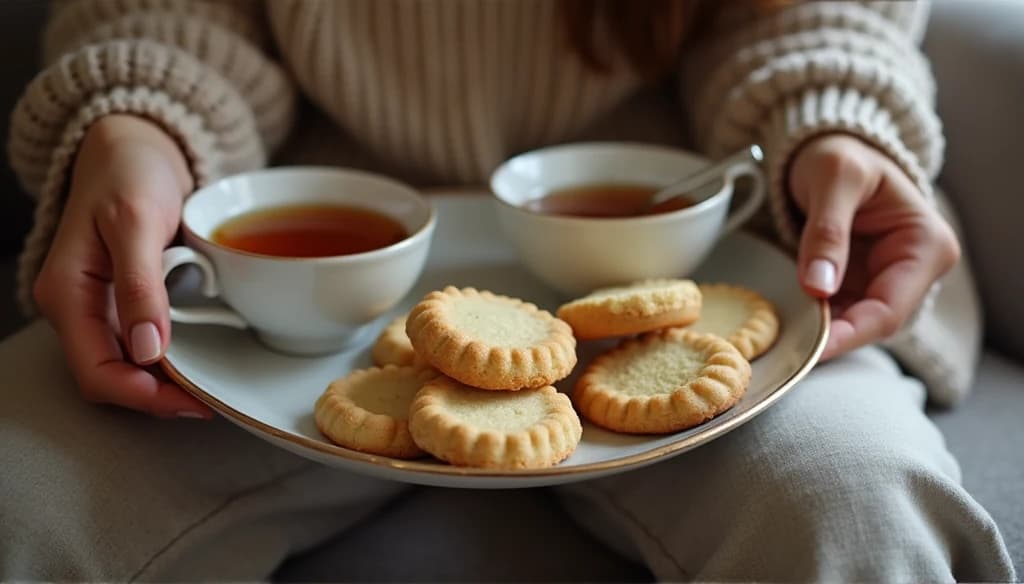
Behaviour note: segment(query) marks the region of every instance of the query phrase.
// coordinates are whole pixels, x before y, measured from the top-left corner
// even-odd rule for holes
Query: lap
[[[0,368],[8,379],[0,403],[0,489],[7,495],[0,504],[0,563],[7,579],[253,579],[266,577],[281,560],[357,523],[407,487],[320,467],[272,446],[224,422],[163,422],[125,411],[88,404],[79,399],[62,364],[56,337],[39,322],[0,346]],[[880,352],[869,349],[816,369],[792,393],[748,424],[706,446],[641,470],[559,489],[577,520],[620,550],[638,549],[655,574],[673,579],[696,574],[716,558],[737,568],[734,572],[703,572],[712,576],[771,576],[738,556],[736,548],[749,549],[755,540],[762,555],[775,554],[791,565],[828,553],[848,553],[842,535],[856,529],[876,534],[878,516],[905,505],[908,492],[935,511],[934,521],[969,531],[993,531],[984,514],[958,487],[959,473],[938,432],[922,414],[923,389]],[[998,536],[967,538],[958,553],[981,563],[998,558]],[[910,508],[903,519],[921,521],[923,516]]]
[[[919,381],[902,375],[894,362],[879,349],[869,348],[816,367],[777,403],[748,423],[707,445],[652,466],[584,485],[647,483],[652,490],[661,485],[662,481],[648,482],[645,477],[667,475],[670,482],[687,481],[700,482],[709,477],[683,474],[675,470],[689,467],[714,468],[716,476],[724,473],[731,479],[752,479],[757,472],[775,476],[797,471],[800,476],[792,477],[798,487],[806,473],[818,466],[829,467],[838,462],[837,457],[846,457],[842,464],[850,470],[859,461],[871,465],[877,460],[904,455],[929,459],[939,472],[958,478],[957,464],[945,449],[941,435],[923,412],[925,393]]]
[[[278,528],[266,522],[288,516],[295,519],[286,537],[279,537],[263,555],[253,556],[235,567],[210,565],[215,559],[200,560],[208,576],[249,578],[265,576],[284,555],[315,543],[403,489],[400,485],[327,469],[256,439],[225,421],[162,421],[124,410],[86,403],[75,394],[72,380],[63,365],[57,339],[46,325],[38,322],[0,345],[0,368],[6,379],[0,399],[0,488],[5,495],[0,510],[0,565],[13,572],[3,576],[34,579],[42,577],[125,579],[157,573],[214,537],[229,550],[231,537],[249,537]],[[55,573],[36,574],[43,564]]]
[[[868,348],[817,367],[778,403],[737,430],[709,444],[647,468],[565,488],[563,498],[579,520],[617,549],[639,556],[662,578],[770,579],[907,577],[949,579],[948,553],[953,541],[967,553],[999,563],[1003,546],[988,515],[961,489],[959,468],[938,430],[924,414],[925,389],[914,379],[903,376],[892,359],[878,349]],[[965,560],[959,567],[964,573],[979,575],[977,561]]]

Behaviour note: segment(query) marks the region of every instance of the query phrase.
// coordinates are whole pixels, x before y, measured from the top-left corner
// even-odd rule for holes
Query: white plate
[[[248,333],[224,327],[176,324],[163,367],[174,380],[233,422],[256,435],[297,454],[325,464],[387,479],[430,485],[471,488],[515,488],[574,482],[622,472],[675,456],[721,436],[747,422],[782,397],[816,363],[826,340],[829,319],[827,305],[804,294],[797,284],[794,262],[767,242],[739,233],[723,240],[693,279],[734,283],[757,290],[777,306],[782,324],[780,337],[770,351],[754,362],[752,382],[742,400],[726,413],[698,427],[671,435],[639,436],[615,434],[584,422],[583,439],[574,454],[554,468],[534,470],[502,471],[454,467],[429,459],[405,461],[364,454],[331,444],[316,428],[313,417],[314,402],[330,381],[354,369],[372,365],[368,347],[382,326],[394,315],[407,310],[427,292],[448,285],[475,287],[522,298],[552,311],[565,300],[539,282],[518,263],[511,247],[501,238],[490,198],[483,196],[439,196],[434,199],[440,216],[428,264],[420,282],[400,306],[368,328],[358,350],[316,359],[286,356],[266,349]],[[611,345],[604,343],[581,343],[576,373],[557,385],[565,392],[595,353]]]

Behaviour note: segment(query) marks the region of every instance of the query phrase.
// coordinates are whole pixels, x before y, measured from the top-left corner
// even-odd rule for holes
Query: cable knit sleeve
[[[931,181],[940,169],[944,144],[940,124],[933,107],[935,86],[927,62],[918,48],[927,18],[926,2],[812,2],[776,8],[761,16],[749,10],[758,3],[725,3],[704,43],[689,55],[682,78],[696,139],[702,148],[717,157],[755,141],[764,146],[771,185],[770,208],[780,235],[791,245],[798,240],[798,225],[786,197],[785,174],[789,160],[803,142],[818,134],[835,131],[854,134],[890,155],[929,198],[932,193]]]
[[[683,65],[684,92],[693,116],[692,127],[699,145],[713,155],[721,155],[754,141],[764,146],[771,190],[770,207],[779,236],[789,245],[797,245],[802,217],[789,202],[785,177],[789,161],[800,146],[812,136],[835,131],[853,134],[887,153],[916,184],[925,197],[945,208],[931,186],[942,164],[944,141],[934,106],[935,88],[929,65],[919,49],[928,16],[928,4],[923,1],[861,1],[792,3],[785,0],[724,3],[705,36],[708,40]],[[954,405],[970,392],[980,344],[980,323],[968,265],[963,261],[933,287],[918,310],[897,334],[881,342],[908,370],[925,382],[931,399],[940,405]]]
[[[38,199],[34,223],[18,268],[22,303],[31,312],[30,286],[41,265],[58,222],[74,157],[89,125],[108,113],[133,113],[159,123],[181,145],[198,186],[217,177],[266,164],[268,154],[283,141],[293,122],[295,103],[295,87],[280,66],[269,57],[270,44],[262,6],[257,0],[67,0],[53,4],[44,36],[44,68],[30,83],[13,112],[8,148],[11,164],[24,188]]]

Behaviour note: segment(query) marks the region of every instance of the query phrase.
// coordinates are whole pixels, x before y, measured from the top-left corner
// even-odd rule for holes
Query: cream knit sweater
[[[631,125],[623,107],[648,88],[624,65],[605,75],[591,71],[569,49],[557,2],[548,0],[66,0],[56,3],[44,38],[45,69],[32,81],[14,112],[9,147],[11,161],[25,188],[38,197],[37,217],[20,265],[21,301],[31,310],[30,286],[46,253],[60,215],[72,161],[88,126],[110,112],[133,112],[157,121],[182,144],[198,184],[268,163],[294,127],[299,92],[348,135],[348,140],[389,172],[420,184],[481,184],[504,158],[528,148],[578,139],[603,123]],[[891,155],[929,198],[944,148],[940,127],[933,109],[933,83],[927,63],[917,48],[926,20],[926,5],[914,2],[850,2],[798,4],[757,16],[745,2],[727,2],[706,30],[693,31],[701,41],[686,45],[678,71],[678,115],[649,125],[653,133],[689,134],[689,145],[716,157],[754,141],[765,147],[772,184],[770,211],[782,240],[794,244],[799,228],[783,190],[785,165],[798,145],[811,135],[836,130],[854,133]],[[936,400],[952,404],[970,385],[978,332],[964,334],[955,314],[942,314],[939,301],[889,344],[895,353],[926,379]],[[332,131],[322,127],[295,133],[308,139],[281,152],[287,161],[324,160]],[[953,287],[956,296],[967,296],[962,284]]]

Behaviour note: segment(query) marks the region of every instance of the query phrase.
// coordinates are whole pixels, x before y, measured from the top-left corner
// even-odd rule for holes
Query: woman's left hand
[[[961,252],[953,230],[899,166],[884,153],[852,135],[833,133],[812,138],[798,150],[790,165],[788,184],[792,198],[806,216],[799,247],[798,272],[801,284],[810,295],[829,299],[832,309],[831,331],[822,359],[828,359],[896,333],[922,301],[932,284],[956,264]]]

